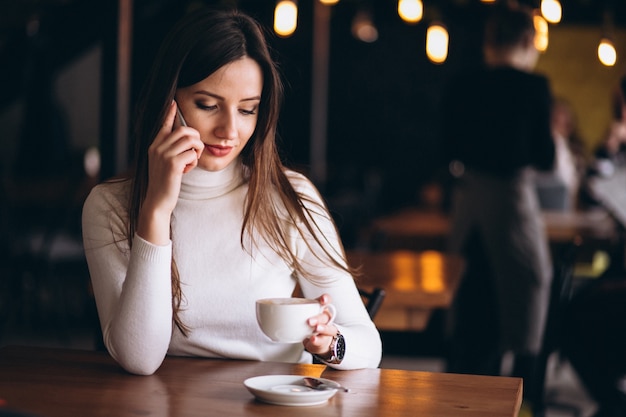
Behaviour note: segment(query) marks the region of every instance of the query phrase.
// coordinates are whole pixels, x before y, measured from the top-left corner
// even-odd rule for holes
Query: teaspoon
[[[338,389],[348,392],[352,391],[348,388],[344,387],[337,383],[334,383],[337,385],[327,383],[322,380],[316,378],[310,377],[304,377],[303,380],[304,383],[307,387],[318,390]]]

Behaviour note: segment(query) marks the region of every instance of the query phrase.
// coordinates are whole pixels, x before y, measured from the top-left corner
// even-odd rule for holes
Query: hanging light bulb
[[[297,4],[292,0],[281,0],[276,5],[274,15],[274,30],[276,34],[282,37],[288,37],[293,34],[297,26],[297,17],[298,11]]]
[[[482,3],[494,3],[497,1],[495,0],[481,0]]]
[[[340,1],[338,0],[319,0],[320,2],[321,3],[325,5],[333,5],[338,3]]]
[[[398,0],[398,13],[402,20],[408,23],[418,23],[422,19],[423,15],[423,2],[420,0]]]
[[[356,14],[353,20],[352,25],[352,33],[354,37],[364,42],[370,43],[375,42],[378,38],[378,31],[373,22],[370,13],[364,10],[359,10]]]
[[[601,63],[606,66],[614,66],[617,60],[617,55],[615,47],[613,43],[610,39],[605,37],[606,38],[602,38],[598,46],[598,57]]]
[[[428,27],[426,37],[426,52],[428,57],[433,63],[440,64],[447,60],[449,36],[447,29],[442,24],[434,22]]]
[[[604,12],[603,20],[602,37],[598,46],[597,52],[600,62],[606,66],[614,66],[617,60],[617,52],[614,44],[612,40],[613,38],[614,27],[613,18],[613,11],[607,7]]]
[[[547,49],[549,41],[548,33],[549,29],[548,24],[541,14],[535,13],[533,17],[534,26],[535,30],[535,35],[534,42],[536,49],[544,53]]]
[[[560,2],[557,0],[542,0],[540,8],[543,16],[548,22],[555,24],[561,22],[562,12],[562,8]]]

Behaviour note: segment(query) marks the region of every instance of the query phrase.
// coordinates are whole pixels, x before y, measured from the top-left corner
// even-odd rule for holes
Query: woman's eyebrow
[[[218,100],[224,101],[225,99],[224,97],[214,93],[204,90],[199,90],[193,93],[196,94],[205,95],[211,97],[212,97]],[[241,102],[248,101],[259,101],[261,100],[261,96],[259,95],[240,100]]]

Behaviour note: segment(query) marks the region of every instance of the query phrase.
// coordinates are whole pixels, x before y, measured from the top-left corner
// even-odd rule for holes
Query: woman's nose
[[[215,131],[217,137],[225,139],[235,139],[237,136],[237,119],[236,115],[229,111],[224,111],[221,115],[220,119]]]

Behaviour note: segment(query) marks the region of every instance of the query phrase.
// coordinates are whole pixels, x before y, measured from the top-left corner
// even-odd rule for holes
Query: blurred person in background
[[[626,75],[620,81],[612,96],[612,102],[613,112],[612,119],[601,143],[595,152],[594,174],[609,176],[613,174],[615,169],[626,164],[626,96],[624,92],[626,89]]]
[[[452,226],[450,238],[450,250],[464,254],[467,261],[467,270],[458,293],[452,317],[448,372],[500,375],[503,354],[513,352],[515,358],[512,375],[524,378],[524,395],[527,402],[532,392],[531,383],[543,339],[552,275],[552,262],[534,182],[534,170],[553,170],[555,158],[555,147],[550,124],[552,97],[548,80],[543,76],[532,73],[539,55],[534,43],[535,30],[531,10],[520,6],[494,5],[485,23],[483,51],[485,66],[461,74],[449,84],[443,103],[443,139],[451,174],[456,177],[452,198]]]
[[[586,172],[587,164],[583,142],[578,133],[576,116],[570,103],[565,98],[557,98],[553,101],[551,120],[552,135],[555,142],[556,158],[554,170],[537,172],[536,185],[542,209],[553,210],[575,210],[578,206],[580,186]]]
[[[613,117],[605,136],[604,142],[599,151],[600,154],[608,157],[615,157],[618,153],[626,151],[626,77],[622,77],[620,84],[616,89],[613,96]]]

